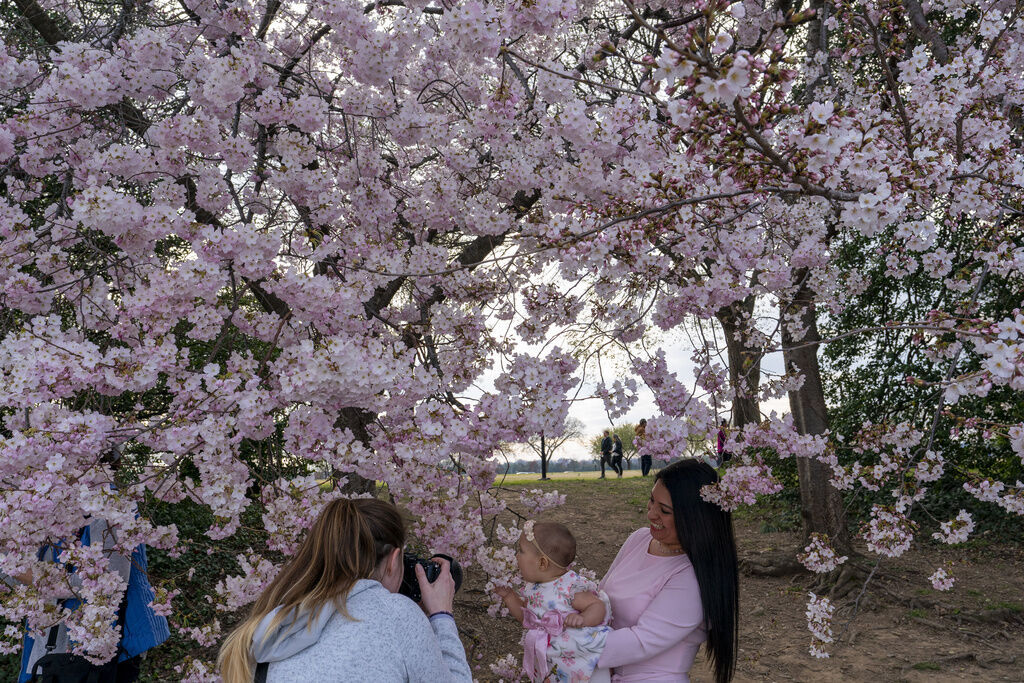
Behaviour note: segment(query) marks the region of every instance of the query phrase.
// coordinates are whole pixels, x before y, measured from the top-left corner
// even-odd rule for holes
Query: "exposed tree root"
[[[973,623],[995,625],[1006,623],[1024,624],[1024,615],[1018,610],[1006,608],[977,611],[962,611],[954,615],[958,623],[968,622]]]
[[[826,595],[835,602],[853,600],[863,588],[871,568],[865,557],[856,554],[835,570],[825,574],[813,575],[795,558],[802,549],[794,548],[763,553],[740,559],[740,569],[745,575],[759,577],[794,577],[805,576],[811,579],[807,589],[821,595]]]
[[[740,569],[745,575],[760,577],[781,577],[805,575],[809,572],[795,557],[800,550],[795,549],[780,551],[775,551],[745,558],[740,561]]]
[[[826,594],[834,603],[854,598],[863,589],[870,572],[870,567],[866,566],[862,557],[856,555],[830,573],[818,575],[808,590],[821,594]]]
[[[937,611],[948,619],[952,619],[959,626],[966,624],[987,625],[997,627],[1005,624],[1024,625],[1024,612],[1012,607],[977,610],[959,610],[952,613],[948,613],[942,600],[922,595],[908,595],[894,591],[881,582],[875,580],[871,587],[885,593],[890,597],[893,604],[900,604],[911,610]],[[935,623],[915,616],[916,621],[930,625],[935,625]]]
[[[982,668],[989,668],[1000,665],[1012,665],[1016,663],[1017,657],[1013,655],[989,658],[982,658],[973,652],[964,652],[934,659],[929,662],[941,668],[950,665],[968,663],[973,663]],[[913,668],[912,664],[903,668],[904,674]]]
[[[822,595],[827,595],[834,601],[841,601],[852,597],[861,589],[870,570],[862,557],[856,556],[842,565],[832,572],[813,576],[796,558],[800,548],[775,551],[745,558],[740,561],[741,571],[748,576],[771,577],[791,577],[806,576],[812,579],[807,589]]]

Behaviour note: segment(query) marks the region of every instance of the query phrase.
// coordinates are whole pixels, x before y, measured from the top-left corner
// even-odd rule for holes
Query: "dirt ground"
[[[754,576],[749,569],[741,573],[739,660],[735,681],[875,681],[1024,681],[1024,548],[991,544],[980,548],[917,548],[909,557],[883,560],[861,600],[855,617],[848,618],[857,589],[840,609],[832,627],[842,637],[833,646],[831,659],[817,660],[808,655],[809,638],[804,613],[807,592],[815,577],[805,571],[778,577]],[[579,548],[577,561],[603,575],[628,533],[645,524],[645,507],[651,479],[630,479],[529,482],[528,488],[557,489],[568,496],[565,505],[540,517],[565,523],[576,534]],[[482,575],[469,569],[463,589],[456,597],[456,614],[477,680],[496,681],[488,665],[509,651],[520,657],[520,625],[508,618],[497,621],[487,617]],[[741,563],[748,567],[763,558],[798,547],[799,535],[792,532],[766,532],[769,513],[754,510],[737,517],[736,530]],[[957,577],[957,585],[946,594],[932,590],[927,577],[946,560],[954,560],[951,573]],[[712,682],[711,671],[700,654],[690,676],[694,682]],[[523,484],[509,486],[510,502]]]

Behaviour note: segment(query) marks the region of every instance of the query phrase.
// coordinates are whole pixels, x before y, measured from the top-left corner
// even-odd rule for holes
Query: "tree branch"
[[[906,7],[909,13],[910,21],[914,33],[923,41],[930,44],[933,57],[942,65],[949,63],[950,59],[947,46],[938,33],[930,24],[925,16],[924,12],[919,0],[906,0]]]
[[[13,0],[23,16],[42,38],[51,46],[55,47],[58,42],[67,41],[67,37],[36,0]]]

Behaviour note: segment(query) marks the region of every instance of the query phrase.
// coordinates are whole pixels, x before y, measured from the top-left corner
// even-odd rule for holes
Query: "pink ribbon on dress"
[[[531,611],[527,609],[523,611],[523,625],[526,630],[524,645],[524,671],[529,677],[531,681],[543,681],[547,677],[548,669],[546,656],[551,636],[557,636],[563,632],[565,614],[556,610],[549,610],[542,617],[538,617]]]

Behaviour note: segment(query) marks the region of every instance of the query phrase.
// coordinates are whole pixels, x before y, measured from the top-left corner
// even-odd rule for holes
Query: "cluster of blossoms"
[[[807,624],[812,636],[812,641],[809,651],[812,656],[818,658],[829,658],[827,647],[833,641],[832,622],[836,606],[826,597],[819,597],[812,592],[808,594],[808,601],[805,615],[807,620]]]
[[[90,643],[89,650],[78,650],[94,663],[102,663],[116,655],[121,634],[119,629],[111,629],[109,625],[117,619],[117,605],[111,606],[102,596],[123,594],[127,584],[119,574],[108,570],[108,562],[101,544],[85,546],[76,540],[60,553],[59,561],[80,567],[78,574],[82,582],[77,592],[84,603],[77,610],[76,619],[68,621],[68,634],[73,642]],[[34,637],[44,637],[43,633],[34,631]]]
[[[520,659],[511,654],[507,654],[502,657],[490,665],[491,671],[503,681],[521,681],[523,674]]]
[[[948,575],[944,568],[939,568],[928,578],[935,590],[942,591],[947,591],[951,589],[955,582],[955,577]]]
[[[848,475],[853,477],[865,488],[871,491],[879,491],[905,469],[912,458],[913,451],[920,443],[925,434],[908,423],[881,425],[865,423],[850,446],[853,453],[859,456],[869,452],[878,463],[871,465],[864,465],[858,460],[846,468]],[[941,455],[929,452],[922,461],[923,465],[919,466],[919,480],[926,481],[941,474]]]
[[[235,557],[242,574],[229,576],[216,585],[215,592],[219,599],[216,608],[221,611],[233,612],[254,601],[265,587],[275,578],[280,568],[264,557],[250,551]]]
[[[217,644],[222,634],[220,621],[216,619],[200,626],[191,627],[183,624],[175,624],[178,630],[183,634],[193,640],[201,646],[206,647],[211,647]],[[196,663],[201,665],[201,661]]]
[[[199,660],[193,657],[188,657],[183,663],[175,666],[174,669],[182,683],[206,683],[217,679],[216,669],[210,664]]]
[[[565,502],[566,496],[555,491],[551,491],[546,493],[540,489],[523,490],[520,494],[519,502],[523,509],[531,516],[536,516],[545,511],[563,505]]]
[[[1013,425],[1008,431],[1008,437],[1011,446],[1015,453],[1020,457],[1022,464],[1024,464],[1024,425]]]
[[[936,481],[941,477],[944,472],[944,459],[941,453],[931,450],[927,450],[924,454],[920,461],[918,461],[914,475],[918,482],[929,482]]]
[[[824,573],[831,572],[847,560],[848,556],[840,556],[831,548],[827,535],[812,533],[810,543],[805,547],[804,552],[798,555],[798,559],[808,570],[818,573]]]
[[[963,488],[981,501],[994,503],[1009,512],[1019,515],[1024,515],[1024,482],[1017,481],[1015,487],[1008,487],[1002,482],[989,479],[983,479],[976,482],[965,482]]]
[[[873,505],[869,521],[862,526],[860,532],[866,543],[869,550],[890,557],[898,557],[908,550],[913,540],[918,524],[892,507]]]
[[[495,544],[479,548],[477,552],[476,560],[480,567],[490,577],[485,588],[488,594],[493,597],[488,607],[488,614],[493,617],[507,614],[507,610],[492,589],[496,586],[516,586],[520,581],[515,553],[514,545],[520,538],[521,530],[516,526],[509,527],[499,524],[495,526],[494,538]]]
[[[638,400],[638,384],[634,378],[630,377],[623,380],[615,380],[610,388],[600,387],[595,393],[604,403],[606,414],[610,420],[614,420],[626,414],[629,410]]]
[[[960,510],[956,518],[946,522],[942,522],[938,532],[933,533],[933,538],[948,544],[953,544],[966,542],[970,534],[975,528],[974,522],[972,517],[966,510]]]
[[[702,488],[701,495],[704,500],[717,505],[725,510],[731,511],[745,504],[750,505],[756,503],[758,495],[769,495],[782,491],[782,485],[770,475],[770,471],[763,465],[738,465],[729,468],[717,484],[709,485]]]

